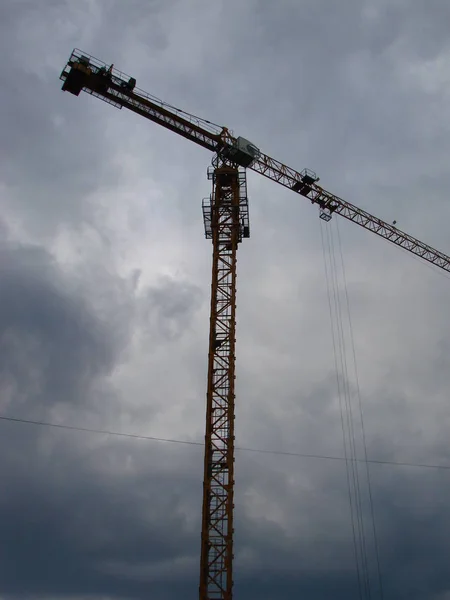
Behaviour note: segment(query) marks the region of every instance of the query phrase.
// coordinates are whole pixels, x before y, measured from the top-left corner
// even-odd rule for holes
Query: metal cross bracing
[[[239,141],[228,128],[220,126],[176,108],[143,91],[135,86],[135,80],[117,69],[75,48],[60,76],[63,81],[63,89],[78,95],[82,90],[101,99],[118,108],[126,108],[226,158]],[[314,204],[319,205],[321,218],[328,221],[333,213],[339,214],[345,218],[405,249],[440,268],[450,272],[450,258],[410,235],[327,191],[317,184],[318,179],[314,172],[306,169],[299,172],[260,152],[252,159],[240,164],[262,175],[307,198]]]
[[[164,102],[152,95],[136,87],[134,78],[129,76],[115,68],[78,49],[74,49],[67,63],[60,76],[64,83],[62,89],[78,95],[82,90],[120,109],[124,107],[171,130],[188,139],[194,140],[200,145],[212,151],[216,150],[224,133],[224,128],[180,110]]]
[[[210,198],[202,202],[206,238],[213,240],[213,254],[205,448],[201,549],[200,600],[232,600],[234,455],[234,414],[236,255],[238,243],[250,234],[245,169],[249,168],[299,194],[318,206],[320,218],[328,222],[335,213],[382,237],[450,273],[450,257],[400,230],[396,227],[347,202],[318,185],[319,180],[314,172],[306,169],[299,172],[264,154],[246,139],[234,136],[230,130],[181,110],[139,89],[134,78],[75,48],[60,76],[63,82],[62,89],[77,96],[84,91],[120,109],[126,108],[215,153],[213,169],[208,171],[213,183],[213,192]]]
[[[330,220],[333,212],[365,228],[444,270],[450,273],[450,257],[402,231],[393,224],[388,223],[355,206],[339,197],[327,191],[317,184],[318,178],[314,172],[308,169],[298,172],[265,155],[261,154],[259,158],[252,164],[251,169],[271,179],[309,199],[313,204],[317,204],[320,209],[320,217],[326,221]]]
[[[231,600],[232,592],[234,456],[235,377],[235,323],[236,295],[236,264],[238,242],[249,235],[248,224],[248,207],[245,172],[234,166],[222,162],[216,164],[216,168],[208,171],[208,177],[212,179],[213,191],[209,201],[204,205],[205,229],[206,237],[212,239],[213,247],[209,350],[208,365],[203,498],[199,600]]]

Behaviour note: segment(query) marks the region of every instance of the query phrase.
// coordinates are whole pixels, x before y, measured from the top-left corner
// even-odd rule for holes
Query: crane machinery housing
[[[136,79],[75,48],[59,77],[63,82],[62,89],[77,96],[84,91],[120,109],[126,108],[168,129],[214,153],[212,167],[208,168],[208,177],[212,182],[212,194],[202,203],[206,239],[212,239],[213,247],[205,438],[199,600],[233,600],[233,527],[234,461],[236,261],[238,244],[250,235],[246,174],[246,169],[251,169],[304,197],[319,207],[319,217],[327,222],[336,213],[438,267],[450,273],[450,257],[438,251],[400,230],[394,224],[389,224],[327,191],[318,184],[319,179],[313,171],[305,169],[299,172],[264,154],[253,144],[243,137],[235,137],[230,130],[176,108],[136,87]]]

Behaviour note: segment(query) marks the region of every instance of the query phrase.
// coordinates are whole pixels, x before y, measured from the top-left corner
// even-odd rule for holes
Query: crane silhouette
[[[230,130],[176,108],[137,88],[136,79],[75,48],[60,76],[63,82],[62,89],[77,96],[84,91],[120,109],[126,108],[168,129],[214,153],[212,165],[208,170],[208,177],[212,182],[212,194],[202,203],[205,235],[213,245],[209,347],[208,364],[200,568],[199,600],[231,600],[233,592],[233,526],[234,464],[236,263],[238,244],[250,236],[246,170],[251,169],[304,197],[319,207],[319,217],[327,222],[337,214],[382,237],[442,269],[450,273],[450,257],[398,229],[395,221],[389,224],[322,188],[315,172],[305,168],[299,172],[262,153],[259,148],[243,137],[235,137]]]

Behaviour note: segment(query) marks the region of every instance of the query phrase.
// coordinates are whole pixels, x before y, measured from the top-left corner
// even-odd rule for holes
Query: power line
[[[62,429],[114,436],[118,436],[127,438],[142,439],[154,441],[200,446],[205,445],[201,442],[197,442],[185,440],[148,436],[105,430],[83,427],[73,426],[42,421],[38,421],[12,417],[0,416],[0,420],[33,425],[43,426]]]
[[[450,470],[450,465],[443,465],[397,461],[369,459],[354,459],[338,456],[296,452],[261,449],[237,446],[235,449],[239,451],[246,452],[295,457],[343,462],[353,460],[356,462],[367,463],[391,466],[421,468],[425,469]],[[200,442],[135,434],[92,428],[53,423],[44,421],[30,420],[21,418],[9,417],[0,415],[0,421],[6,421],[10,422],[82,432],[128,438],[187,445],[203,447],[204,443]]]

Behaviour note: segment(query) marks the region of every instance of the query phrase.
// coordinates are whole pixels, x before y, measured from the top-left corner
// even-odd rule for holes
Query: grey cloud
[[[0,9],[2,62],[0,172],[3,233],[13,240],[1,245],[0,325],[2,400],[13,398],[7,414],[159,436],[203,439],[210,252],[202,239],[199,199],[211,191],[203,173],[211,157],[157,126],[86,96],[75,98],[61,92],[58,75],[74,45],[138,77],[138,85],[174,104],[226,125],[260,145],[265,152],[299,169],[307,166],[316,169],[324,186],[380,216],[399,220],[401,226],[445,251],[448,240],[448,133],[445,82],[433,60],[448,61],[448,2],[340,2],[338,6],[317,2],[143,2],[66,2],[46,0],[37,10],[33,2],[5,2]],[[172,598],[197,596],[202,464],[201,448],[140,443],[2,422],[0,453],[4,490],[0,499],[0,590],[4,597]],[[319,233],[312,206],[264,179],[249,175],[253,239],[239,251],[237,445],[323,454],[339,454],[342,446]],[[438,283],[382,241],[350,224],[342,224],[370,458],[446,463],[448,455],[447,281]],[[239,452],[236,465],[236,598],[357,597],[343,463]],[[371,469],[386,598],[444,600],[449,584],[446,568],[449,488],[442,474],[372,465]],[[365,516],[370,532],[370,515],[365,501]]]
[[[185,452],[180,447],[168,452],[152,445],[138,446],[120,442],[84,446],[82,439],[67,447],[67,435],[46,433],[44,438],[53,451],[44,455],[38,450],[31,459],[28,453],[34,446],[29,440],[24,446],[27,460],[4,463],[4,472],[11,482],[2,497],[1,510],[10,517],[0,522],[4,541],[2,588],[8,597],[20,597],[24,594],[53,596],[91,593],[124,597],[141,597],[150,589],[160,598],[169,598],[181,588],[188,597],[195,597],[197,570],[201,449]],[[343,467],[320,468],[322,481],[329,480],[319,496],[317,484],[313,493],[294,491],[293,477],[298,484],[307,476],[317,480],[317,469],[293,458],[289,471],[282,473],[275,466],[239,453],[236,522],[236,588],[241,594],[248,590],[259,597],[268,597],[278,587],[281,598],[300,591],[314,593],[320,598],[332,598],[337,591],[356,594],[355,577],[345,526],[348,516],[343,479]],[[408,593],[411,598],[431,597],[445,589],[445,556],[438,560],[439,546],[435,535],[436,521],[444,526],[445,503],[421,515],[421,502],[426,502],[426,493],[416,502],[417,476],[395,473],[395,485],[389,477],[378,479],[379,471],[373,477],[377,492],[375,500],[385,577],[386,594]],[[271,509],[277,507],[281,494],[284,499],[283,528],[272,521]],[[260,494],[266,517],[251,500],[243,503],[245,496],[255,491]],[[417,580],[406,579],[408,569],[420,562]],[[167,561],[173,562],[169,586],[163,564]],[[448,493],[448,485],[440,480],[439,494],[444,498]],[[430,552],[429,563],[424,563],[420,553],[423,546]],[[14,431],[16,441],[27,439],[26,431]],[[183,517],[187,507],[194,512],[195,519]],[[386,494],[393,500],[386,513]],[[440,537],[445,550],[445,534],[443,530]],[[34,503],[32,513],[27,507],[30,500]],[[14,475],[6,466],[14,463]],[[105,475],[107,465],[115,470]],[[395,563],[395,573],[386,567]],[[174,475],[182,468],[185,476]],[[379,505],[384,506],[380,519]]]
[[[0,510],[9,519],[1,518],[0,525],[3,539],[1,577],[2,592],[9,597],[75,595],[108,593],[114,596],[141,597],[149,585],[162,589],[164,582],[163,573],[158,573],[158,565],[176,557],[190,557],[198,534],[186,521],[180,509],[186,505],[187,490],[186,477],[180,477],[176,486],[157,464],[164,464],[169,471],[171,462],[193,469],[180,454],[180,450],[171,453],[171,459],[154,446],[140,447],[111,443],[84,446],[81,438],[69,450],[65,435],[46,431],[25,446],[29,451],[36,443],[35,452],[22,461],[4,461],[2,470],[11,483],[2,495]],[[155,565],[156,571],[153,576],[135,577],[135,567],[140,564]],[[16,442],[27,439],[27,431],[16,429],[13,433]],[[167,509],[171,514],[173,536],[167,534]],[[112,463],[115,473],[112,478],[104,473],[105,466]],[[40,450],[45,439],[47,448],[45,453]],[[197,463],[201,463],[201,455],[197,452]]]
[[[109,373],[119,358],[125,339],[123,326],[116,322],[116,328],[111,328],[101,317],[92,312],[81,290],[75,289],[49,254],[43,248],[3,242],[0,248],[1,258],[0,271],[3,282],[0,293],[1,382],[3,391],[3,406],[19,414],[36,414],[58,403],[85,403],[90,401],[90,387],[96,379]]]
[[[283,476],[266,459],[252,460],[252,469],[246,471],[239,488],[238,499],[253,490],[254,497],[249,496],[244,511],[240,508],[236,525],[240,551],[238,557],[246,567],[238,576],[242,585],[249,579],[254,586],[261,586],[261,594],[272,583],[291,580],[291,591],[306,591],[316,581],[314,594],[321,599],[334,597],[329,586],[338,585],[338,590],[352,590],[350,595],[356,595],[356,576],[350,540],[346,537],[350,525],[344,480],[344,465],[318,463],[313,465],[303,459],[293,458]],[[448,534],[448,520],[445,515],[445,499],[449,493],[448,482],[439,473],[422,474],[413,470],[400,470],[389,467],[371,466],[372,484],[374,491],[374,503],[384,587],[386,596],[434,597],[449,588],[446,573],[446,538]],[[375,590],[377,586],[370,517],[367,503],[365,503],[366,532],[372,580]],[[284,502],[281,510],[281,498],[288,499],[289,510]],[[421,559],[422,549],[426,549],[427,558]],[[318,586],[316,577],[322,579],[324,586]],[[440,531],[433,534],[439,526]]]
[[[118,182],[119,172],[110,166],[110,153],[106,153],[105,144],[88,136],[93,126],[102,124],[102,112],[76,102],[70,104],[71,119],[66,119],[61,112],[62,94],[58,77],[71,50],[68,38],[64,36],[64,20],[81,15],[71,14],[70,7],[58,2],[47,4],[44,12],[36,11],[34,5],[21,3],[2,8],[7,18],[1,20],[2,50],[9,58],[2,66],[2,84],[0,92],[1,113],[0,118],[4,141],[0,149],[0,180],[5,187],[1,203],[10,211],[16,211],[16,219],[20,218],[28,229],[39,236],[55,235],[61,226],[68,223],[73,228],[79,227],[84,219],[93,219],[89,196],[99,185],[109,189]],[[33,53],[33,42],[44,43],[45,36],[52,41],[50,50]],[[52,20],[60,24],[61,32],[56,25],[55,37],[44,30]],[[24,39],[29,34],[30,42]]]
[[[150,287],[140,301],[142,306],[142,322],[144,327],[151,327],[152,321],[156,324],[157,331],[164,339],[175,340],[190,330],[195,312],[199,309],[203,299],[203,292],[196,286],[189,282],[178,281],[167,277],[162,279],[155,285]]]

